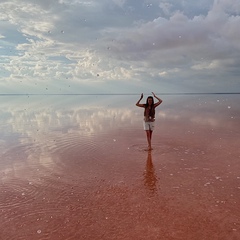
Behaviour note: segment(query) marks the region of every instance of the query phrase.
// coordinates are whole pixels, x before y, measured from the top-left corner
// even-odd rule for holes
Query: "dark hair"
[[[152,107],[154,104],[154,98],[152,96],[148,96],[146,100],[145,108],[147,108],[149,106],[148,101],[149,98],[152,99]]]
[[[154,100],[152,96],[148,96],[146,101],[144,113],[144,116],[148,115],[149,116],[154,119],[155,117],[155,111],[154,104]],[[147,110],[149,106],[148,101],[148,99],[152,99],[152,103],[151,107],[147,112]]]

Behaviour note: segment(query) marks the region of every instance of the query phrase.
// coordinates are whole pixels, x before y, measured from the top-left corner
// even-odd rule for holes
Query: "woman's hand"
[[[143,92],[140,97],[140,98],[136,104],[136,106],[141,107],[145,107],[145,104],[140,104],[140,100],[141,101],[143,97]]]
[[[153,93],[155,92],[152,92],[153,96],[159,101],[153,105],[155,106],[153,107],[156,107],[162,103],[162,100]]]

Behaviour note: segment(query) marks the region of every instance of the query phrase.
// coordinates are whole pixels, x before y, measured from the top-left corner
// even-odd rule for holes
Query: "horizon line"
[[[0,93],[0,96],[44,96],[42,95],[49,96],[59,96],[64,95],[68,96],[73,95],[80,95],[78,96],[85,95],[140,95],[140,93]],[[169,93],[154,93],[157,95],[236,95],[240,94],[240,92],[192,92],[194,93],[188,92],[183,93],[181,92],[171,93],[167,92]],[[145,93],[144,93],[145,95],[147,94]],[[149,94],[151,93],[146,93]]]

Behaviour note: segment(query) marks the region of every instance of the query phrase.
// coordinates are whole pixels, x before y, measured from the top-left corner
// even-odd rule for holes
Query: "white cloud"
[[[162,10],[166,16],[170,16],[171,14],[171,10],[173,5],[171,3],[167,2],[161,2],[159,5],[160,9],[162,9]]]
[[[126,2],[126,0],[113,0],[113,1],[117,6],[122,7],[123,7]]]
[[[240,2],[237,0],[214,0],[213,9],[216,11],[220,11],[225,12],[231,14],[239,14],[240,12]]]

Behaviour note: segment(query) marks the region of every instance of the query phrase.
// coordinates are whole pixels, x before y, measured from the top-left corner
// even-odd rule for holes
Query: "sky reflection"
[[[1,136],[1,147],[3,159],[2,164],[10,161],[6,159],[17,157],[15,151],[21,152],[23,162],[27,159],[28,162],[34,161],[44,165],[50,165],[53,154],[56,149],[65,148],[68,144],[74,146],[81,145],[80,150],[84,152],[84,147],[88,149],[88,146],[84,145],[84,141],[90,141],[89,144],[93,141],[99,141],[106,145],[106,149],[102,146],[101,151],[107,151],[108,145],[107,133],[111,135],[112,141],[116,141],[117,137],[127,134],[132,134],[133,138],[123,140],[128,143],[128,150],[135,144],[134,137],[137,133],[137,139],[141,138],[143,143],[145,142],[145,136],[142,128],[143,110],[135,107],[136,96],[69,96],[65,97],[59,96],[21,96],[19,97],[2,97],[0,114],[1,124],[0,128]],[[200,141],[204,134],[210,133],[215,134],[216,139],[224,139],[224,136],[236,138],[240,134],[239,101],[239,96],[207,96],[173,97],[165,96],[163,104],[156,110],[156,130],[154,133],[155,143],[160,136],[164,136],[174,140],[180,138],[194,136],[196,141]]]
[[[65,236],[72,238],[78,230],[80,237],[87,227],[89,239],[96,238],[91,229],[101,232],[104,223],[104,229],[108,229],[110,222],[112,227],[119,226],[120,231],[125,231],[130,222],[136,222],[141,230],[146,226],[152,226],[160,235],[162,226],[164,227],[162,231],[172,233],[172,229],[179,229],[182,233],[181,239],[195,239],[195,235],[185,235],[195,223],[196,230],[200,228],[198,240],[202,238],[202,231],[206,231],[218,237],[223,230],[226,236],[237,234],[239,227],[240,182],[239,167],[240,153],[239,149],[240,139],[239,96],[230,97],[222,96],[164,96],[162,105],[156,109],[156,127],[153,134],[152,144],[153,152],[145,151],[147,144],[146,137],[142,127],[143,110],[135,106],[137,96],[43,96],[20,96],[8,98],[1,97],[0,108],[0,182],[1,194],[0,209],[3,213],[0,217],[2,229],[10,229],[23,222],[28,228],[19,228],[18,234],[31,236],[43,233],[50,237],[57,228],[59,233],[66,230]],[[12,231],[5,231],[3,236],[11,236]],[[79,221],[85,225],[79,228]],[[210,226],[206,219],[214,223]],[[50,239],[58,239],[59,235],[55,236]]]

